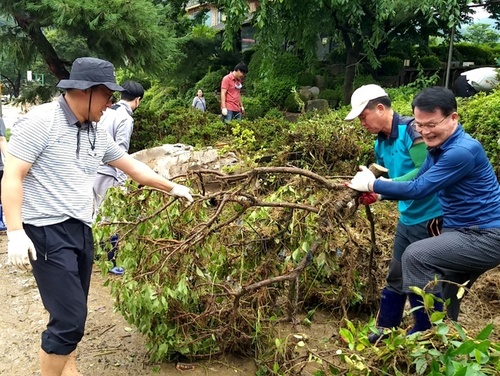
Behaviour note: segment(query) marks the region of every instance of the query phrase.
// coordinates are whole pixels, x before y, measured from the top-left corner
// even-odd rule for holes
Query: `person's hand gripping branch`
[[[190,188],[186,186],[178,184],[175,184],[173,188],[168,192],[171,195],[175,197],[183,198],[189,201],[189,202],[193,202],[193,198],[192,197]]]
[[[360,192],[371,192],[369,185],[373,183],[376,179],[375,175],[365,166],[360,166],[360,170],[348,184],[346,185],[350,188],[356,190]]]
[[[22,269],[31,269],[30,259],[35,261],[37,258],[36,251],[33,243],[26,233],[24,229],[20,229],[22,230],[7,231],[8,243],[8,263]]]

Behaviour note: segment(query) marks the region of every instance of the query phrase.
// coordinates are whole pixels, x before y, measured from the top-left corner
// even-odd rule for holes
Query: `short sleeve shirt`
[[[71,218],[77,219],[89,226],[92,226],[93,200],[93,187],[98,167],[101,162],[110,162],[123,156],[124,152],[113,140],[104,128],[99,128],[94,124],[78,127],[76,117],[69,108],[63,96],[56,101],[36,107],[14,124],[8,146],[8,153],[32,165],[23,181],[22,219],[24,223],[36,226],[44,226],[59,223]]]
[[[237,112],[241,112],[240,101],[240,93],[242,86],[241,81],[235,78],[232,72],[223,78],[221,85],[221,89],[226,89],[226,108],[231,111]]]

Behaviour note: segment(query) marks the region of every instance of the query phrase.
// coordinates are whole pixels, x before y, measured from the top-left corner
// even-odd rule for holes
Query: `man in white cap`
[[[417,174],[427,155],[427,150],[421,136],[412,126],[413,118],[401,116],[391,108],[391,100],[383,88],[373,83],[359,88],[351,95],[351,110],[344,120],[351,121],[357,117],[365,129],[376,137],[374,149],[377,163],[387,168],[389,178],[394,181],[408,181],[413,179]],[[408,245],[418,240],[439,234],[442,221],[442,212],[436,195],[432,195],[420,200],[398,201],[398,207],[400,214],[393,246],[393,256],[389,266],[387,278],[387,284],[382,291],[379,312],[377,319],[378,331],[369,335],[370,342],[375,343],[383,334],[383,329],[397,327],[401,324],[406,300],[406,295],[403,291],[402,266],[401,261],[403,253]],[[367,205],[374,203],[381,198],[390,199],[370,192],[361,194],[360,203]]]
[[[15,123],[9,143],[2,184],[2,200],[4,207],[7,227],[9,263],[20,268],[32,268],[43,303],[50,315],[49,321],[41,337],[40,362],[41,376],[71,376],[78,375],[75,362],[75,351],[84,334],[87,311],[87,298],[89,290],[94,254],[94,244],[91,230],[93,209],[93,186],[99,164],[105,162],[122,170],[139,183],[160,189],[172,195],[192,201],[189,188],[169,181],[156,174],[146,165],[132,158],[119,147],[105,129],[95,126],[105,109],[110,106],[113,91],[124,91],[116,82],[114,68],[110,62],[95,58],[86,57],[76,59],[73,64],[69,79],[61,80],[57,87],[67,90],[57,101],[36,107]]]

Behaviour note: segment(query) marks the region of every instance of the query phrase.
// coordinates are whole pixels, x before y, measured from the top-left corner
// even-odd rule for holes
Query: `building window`
[[[241,31],[241,50],[243,51],[247,50],[253,46],[256,42],[254,38],[255,34],[255,28],[249,25],[243,25]]]

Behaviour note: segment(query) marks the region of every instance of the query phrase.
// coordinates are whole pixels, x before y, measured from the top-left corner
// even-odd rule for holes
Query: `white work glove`
[[[223,116],[227,116],[228,113],[227,108],[223,108],[222,107],[221,112]]]
[[[347,185],[350,188],[362,192],[370,192],[369,184],[375,181],[376,179],[373,173],[365,166],[360,166],[360,170],[354,177]]]
[[[7,231],[8,243],[8,263],[13,265],[19,268],[29,269],[31,266],[30,261],[30,257],[33,261],[37,259],[36,252],[34,245],[30,238],[26,234],[24,229],[20,229],[22,230]]]
[[[175,184],[173,188],[169,191],[169,194],[173,196],[187,199],[189,202],[193,202],[193,199],[191,195],[190,188],[183,185],[177,184]]]
[[[243,106],[241,106],[241,112],[244,113],[245,113],[245,110]]]

